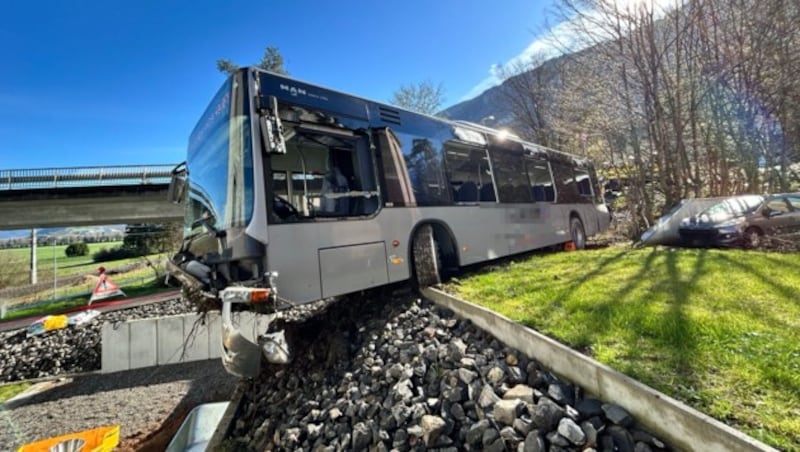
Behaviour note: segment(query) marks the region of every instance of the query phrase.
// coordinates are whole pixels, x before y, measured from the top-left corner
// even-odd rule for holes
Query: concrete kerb
[[[214,451],[223,449],[222,444],[226,439],[234,426],[235,419],[240,412],[245,393],[246,393],[251,380],[243,379],[237,386],[226,410],[213,433],[206,450]]]
[[[678,401],[565,346],[546,336],[494,312],[435,289],[428,288],[423,290],[423,295],[440,306],[447,308],[489,333],[508,346],[517,349],[538,361],[555,373],[573,382],[601,400],[612,401],[622,406],[632,414],[640,424],[673,446],[687,450],[695,450],[700,444],[705,451],[774,451],[777,450]]]

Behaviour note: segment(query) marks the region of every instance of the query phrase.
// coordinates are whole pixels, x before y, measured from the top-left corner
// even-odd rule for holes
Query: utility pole
[[[57,299],[56,295],[57,291],[57,261],[56,244],[57,240],[54,234],[53,239],[53,245],[52,249],[53,253],[53,266],[54,270],[53,275],[53,300]]]
[[[30,284],[37,284],[37,236],[36,229],[31,229],[31,241],[30,264]]]

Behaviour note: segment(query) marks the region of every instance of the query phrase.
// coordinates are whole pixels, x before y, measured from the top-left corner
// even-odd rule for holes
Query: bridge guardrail
[[[157,165],[134,165],[112,166],[47,168],[0,170],[0,190],[22,190],[76,187],[115,186],[124,185],[168,184],[175,164],[161,164]]]

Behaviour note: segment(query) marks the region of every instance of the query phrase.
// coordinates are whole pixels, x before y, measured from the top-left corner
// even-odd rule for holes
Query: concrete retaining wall
[[[424,295],[441,306],[451,309],[460,317],[468,319],[478,327],[490,333],[500,341],[539,361],[555,373],[573,382],[600,399],[616,403],[624,407],[645,427],[672,445],[685,450],[696,450],[700,447],[705,451],[773,451],[776,450],[672,398],[628,377],[537,332],[492,311],[457,298],[434,289],[423,290]]]
[[[195,326],[199,314],[189,314],[147,319],[130,320],[125,322],[103,324],[101,335],[101,373],[107,373],[166,364],[221,358],[222,352],[221,318],[219,312],[209,312],[205,324]],[[243,336],[255,342],[258,328],[264,326],[262,316],[248,312],[234,314],[234,323],[238,324]]]

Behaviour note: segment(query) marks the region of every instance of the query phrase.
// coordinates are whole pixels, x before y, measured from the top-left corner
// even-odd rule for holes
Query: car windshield
[[[704,221],[713,222],[722,222],[755,211],[763,201],[763,198],[759,196],[744,196],[740,197],[730,198],[711,206],[700,214],[700,218]]]

